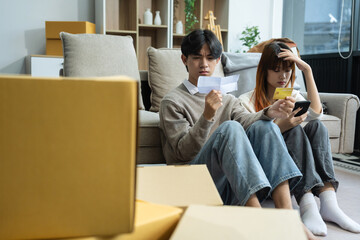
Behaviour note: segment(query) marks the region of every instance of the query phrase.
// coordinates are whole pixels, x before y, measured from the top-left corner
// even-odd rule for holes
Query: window
[[[303,1],[293,0],[284,0],[283,25],[283,36],[293,39],[297,44],[301,54],[317,54],[338,52],[338,44],[340,41],[340,52],[348,52],[350,49],[352,6],[354,0],[307,0]],[[340,39],[339,36],[339,29],[340,31]]]

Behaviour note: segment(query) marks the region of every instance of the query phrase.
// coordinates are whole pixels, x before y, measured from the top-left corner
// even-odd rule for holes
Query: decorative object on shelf
[[[150,8],[147,8],[145,12],[144,13],[144,24],[152,25],[153,24],[153,20],[151,19],[153,19],[153,15],[150,10]]]
[[[161,25],[160,11],[155,11],[156,15],[155,13],[154,24],[155,25]]]
[[[185,10],[184,8],[185,14],[185,29],[186,35],[196,27],[194,25],[199,22],[199,21],[196,16],[195,12],[196,12],[195,4],[196,0],[185,0]]]
[[[259,43],[260,39],[260,35],[259,28],[258,26],[254,26],[250,27],[246,27],[244,31],[241,32],[242,37],[238,39],[244,43],[242,45],[248,48],[247,50],[243,50],[244,53],[251,48]],[[240,52],[239,50],[236,52]]]
[[[213,13],[214,12],[210,10],[204,18],[205,20],[209,20],[209,24],[207,25],[207,29],[212,31],[217,37],[222,45],[223,45],[221,33],[221,30],[220,25],[215,25],[215,22],[216,18]]]
[[[173,19],[174,29],[176,29],[176,24],[178,21],[177,15],[176,12],[178,11],[179,7],[179,0],[173,0]]]
[[[176,34],[183,34],[183,25],[181,20],[179,20],[176,24]]]

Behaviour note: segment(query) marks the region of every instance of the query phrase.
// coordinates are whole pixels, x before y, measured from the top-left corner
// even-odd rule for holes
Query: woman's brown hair
[[[257,112],[265,108],[271,104],[267,97],[267,70],[277,70],[280,66],[285,69],[290,67],[292,71],[289,83],[284,87],[288,87],[290,83],[292,88],[295,80],[295,66],[294,62],[290,61],[285,61],[277,56],[281,52],[280,48],[291,50],[285,43],[279,42],[273,42],[268,44],[264,47],[260,61],[258,65],[256,77],[256,86],[252,98],[255,97],[255,109]]]

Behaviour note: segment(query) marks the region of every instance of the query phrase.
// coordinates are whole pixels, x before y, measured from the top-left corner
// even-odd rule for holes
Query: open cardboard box
[[[184,165],[178,166],[155,165],[151,166],[145,166],[137,167],[137,171],[136,198],[147,202],[137,200],[136,204],[134,233],[124,234],[109,237],[105,240],[147,239],[169,239],[179,220],[185,208],[191,204],[199,204],[221,206],[223,203],[208,171],[206,165]],[[96,238],[83,238],[75,240],[101,240],[104,238],[98,237]]]
[[[306,240],[306,238],[298,212],[296,210],[274,209],[270,209],[233,206],[213,206],[191,205],[187,209],[171,237],[171,240],[195,240],[199,239],[214,240],[223,239],[232,240],[236,240],[240,239],[247,240]]]
[[[173,165],[169,166],[159,166],[137,167],[137,179],[136,198],[142,200],[154,203],[167,205],[185,208],[191,204],[195,204],[221,206],[223,203],[221,198],[211,177],[206,165]]]

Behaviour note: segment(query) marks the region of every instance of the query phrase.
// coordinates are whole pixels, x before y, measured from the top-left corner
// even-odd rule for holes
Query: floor
[[[360,173],[349,170],[339,167],[335,163],[335,168],[336,176],[340,183],[337,195],[339,205],[344,212],[350,217],[358,223],[360,223]],[[343,230],[335,224],[331,223],[327,223],[328,233],[326,237],[322,237],[321,239],[332,240],[360,240],[360,234],[356,234]]]
[[[336,176],[339,181],[339,186],[337,194],[338,201],[339,205],[344,212],[350,217],[357,222],[360,223],[360,165],[359,167],[352,165],[347,164],[343,162],[338,161],[334,161],[335,170]],[[327,221],[328,233],[326,237],[320,237],[320,239],[329,240],[360,240],[360,234],[355,234],[344,230],[339,227],[335,224],[328,222]],[[273,207],[273,202],[266,201],[263,205],[263,207]],[[298,209],[298,205],[293,197],[293,205],[294,209]],[[319,202],[317,197],[317,202],[319,207]],[[335,156],[338,157],[344,157],[342,156]]]

